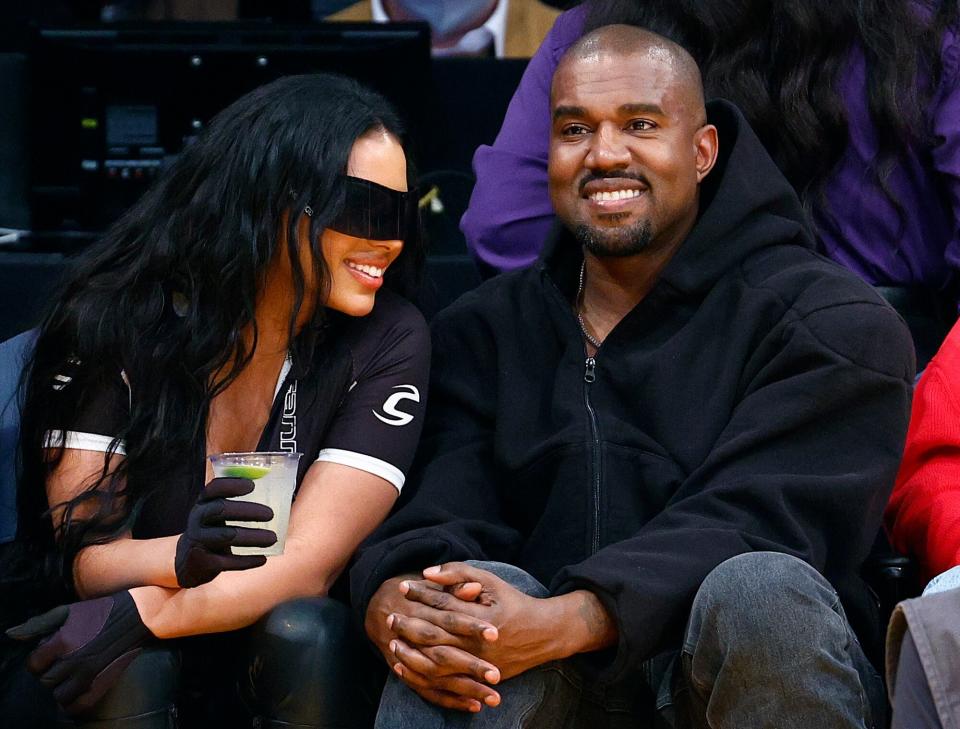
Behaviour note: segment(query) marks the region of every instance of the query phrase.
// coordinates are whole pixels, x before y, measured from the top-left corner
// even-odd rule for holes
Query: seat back
[[[23,395],[20,385],[23,369],[33,349],[37,334],[36,330],[28,330],[0,344],[0,544],[12,541],[15,537],[17,524],[17,457],[19,438],[20,415]]]

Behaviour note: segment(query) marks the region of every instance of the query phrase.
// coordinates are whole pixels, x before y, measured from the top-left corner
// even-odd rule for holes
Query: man
[[[614,726],[807,727],[864,727],[883,720],[882,687],[850,625],[872,646],[878,644],[876,608],[857,573],[877,531],[905,435],[914,363],[904,323],[866,285],[816,254],[797,198],[734,106],[713,101],[708,124],[698,69],[686,52],[661,37],[628,26],[609,26],[582,38],[560,62],[553,82],[549,186],[561,228],[536,267],[491,280],[436,318],[430,406],[414,489],[371,541],[350,574],[367,631],[395,673],[383,694],[378,726],[610,727]]]

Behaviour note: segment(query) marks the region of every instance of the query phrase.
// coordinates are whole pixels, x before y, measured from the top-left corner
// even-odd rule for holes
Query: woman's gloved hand
[[[41,683],[52,690],[54,698],[67,713],[73,715],[81,714],[92,708],[115,683],[124,670],[141,651],[144,643],[153,637],[142,621],[134,601],[128,591],[122,591],[109,596],[59,606],[5,632],[11,639],[27,641],[48,636],[28,655],[26,668],[40,679]]]
[[[190,588],[212,581],[221,571],[250,569],[261,566],[267,561],[264,555],[233,555],[230,548],[234,546],[269,547],[277,541],[277,535],[271,530],[224,525],[226,520],[266,522],[273,518],[273,510],[264,505],[250,502],[232,501],[228,498],[250,494],[254,488],[253,480],[243,478],[219,477],[213,479],[205,485],[196,503],[189,513],[187,526],[177,543],[175,559],[175,574],[180,587]]]

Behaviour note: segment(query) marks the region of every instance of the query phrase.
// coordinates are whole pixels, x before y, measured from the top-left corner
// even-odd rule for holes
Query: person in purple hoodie
[[[828,3],[788,0],[590,0],[561,15],[528,66],[493,146],[481,146],[473,157],[477,183],[461,225],[471,251],[484,268],[500,271],[523,267],[536,259],[553,220],[546,175],[549,130],[548,91],[559,56],[586,31],[611,23],[626,23],[649,28],[687,47],[702,68],[707,97],[724,97],[737,104],[798,193],[816,230],[821,251],[877,287],[902,312],[913,330],[920,365],[932,355],[956,314],[960,235],[960,44],[957,0],[837,0]]]

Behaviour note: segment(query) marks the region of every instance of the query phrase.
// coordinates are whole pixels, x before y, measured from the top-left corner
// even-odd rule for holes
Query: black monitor
[[[422,146],[416,132],[426,129],[431,72],[429,27],[422,23],[330,23],[288,27],[271,24],[224,23],[155,23],[80,29],[39,29],[30,57],[31,210],[33,230],[100,230],[111,222],[139,196],[157,174],[217,112],[249,90],[284,75],[333,70],[356,78],[383,93],[396,105],[410,129],[414,150]]]

